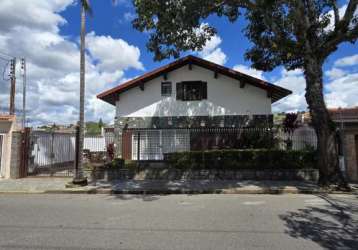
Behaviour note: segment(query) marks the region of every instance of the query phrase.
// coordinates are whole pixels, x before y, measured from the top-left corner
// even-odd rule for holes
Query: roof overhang
[[[0,122],[11,122],[15,121],[16,117],[15,115],[0,115]]]
[[[110,104],[114,105],[120,94],[128,90],[139,86],[143,86],[143,84],[153,79],[161,76],[165,76],[165,74],[187,65],[196,65],[207,69],[212,71],[216,74],[221,74],[226,76],[237,80],[257,87],[266,90],[268,97],[270,97],[273,103],[291,94],[292,91],[272,84],[268,82],[262,80],[242,73],[226,67],[219,65],[197,57],[189,55],[166,65],[156,69],[136,78],[129,81],[121,84],[98,95],[96,97]]]

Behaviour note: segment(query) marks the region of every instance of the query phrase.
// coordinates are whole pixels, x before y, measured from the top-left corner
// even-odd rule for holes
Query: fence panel
[[[89,150],[91,152],[106,152],[106,146],[105,137],[99,136],[90,136],[84,138],[84,148],[85,150]]]
[[[303,127],[298,129],[291,134],[285,132],[281,129],[275,128],[219,128],[167,129],[128,129],[123,132],[122,139],[122,154],[125,159],[138,160],[138,151],[139,153],[139,160],[163,160],[163,154],[173,152],[223,149],[249,149],[276,148],[284,150],[292,150],[315,149],[317,146],[317,138],[313,129],[309,127]]]

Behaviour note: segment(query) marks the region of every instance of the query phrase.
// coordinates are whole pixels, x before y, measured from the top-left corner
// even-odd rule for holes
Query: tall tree
[[[89,0],[81,0],[80,4],[81,14],[81,20],[80,43],[80,101],[79,120],[78,127],[79,125],[78,156],[78,163],[77,168],[75,168],[74,178],[73,183],[78,184],[86,184],[87,180],[83,176],[82,164],[83,160],[84,131],[85,126],[84,121],[84,116],[85,94],[85,47],[86,25],[86,13],[92,14],[92,10],[90,5]]]
[[[172,0],[133,0],[138,16],[133,22],[133,26],[140,31],[150,32],[150,37],[147,47],[154,55],[155,60],[160,60],[170,57],[179,57],[181,51],[201,50],[208,40],[217,33],[216,29],[201,22],[210,15],[215,14],[220,17],[225,16],[232,22],[237,21],[241,11],[249,21],[245,33],[254,46],[247,51],[245,57],[252,61],[254,68],[266,71],[272,70],[278,66],[284,66],[287,70],[302,69],[306,80],[306,98],[312,118],[312,123],[318,137],[318,145],[320,177],[319,181],[320,185],[328,185],[333,182],[346,186],[345,182],[339,168],[334,124],[331,120],[324,101],[323,86],[323,74],[322,67],[327,57],[335,51],[341,43],[348,42],[354,43],[358,36],[358,21],[357,8],[358,0],[349,0],[345,6],[339,7],[338,0],[187,0],[180,1]]]

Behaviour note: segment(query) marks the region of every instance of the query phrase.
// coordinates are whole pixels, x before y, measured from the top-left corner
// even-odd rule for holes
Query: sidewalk
[[[88,194],[92,193],[105,194],[155,194],[159,195],[164,194],[208,194],[213,193],[220,194],[293,194],[304,193],[309,194],[322,192],[315,183],[309,182],[298,182],[292,181],[288,182],[282,181],[210,181],[206,180],[188,181],[162,181],[158,180],[154,181],[138,181],[134,180],[110,182],[102,182],[92,183],[86,187],[72,188],[65,188],[65,185],[71,181],[71,178],[43,178],[38,177],[34,178],[28,178],[13,180],[8,180],[0,179],[0,194],[18,194],[41,193],[84,193]],[[358,194],[358,185],[354,185],[354,193]]]

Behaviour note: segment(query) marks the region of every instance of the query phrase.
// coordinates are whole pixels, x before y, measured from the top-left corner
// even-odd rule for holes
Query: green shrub
[[[137,167],[137,162],[135,161],[129,160],[125,160],[124,164],[124,168],[129,169],[136,169]]]
[[[246,149],[242,150],[221,150],[199,151],[181,152],[164,154],[165,159],[171,167],[182,169],[262,169],[291,169],[312,168],[316,168],[316,153],[313,151],[288,151],[272,149],[273,150],[261,149]]]
[[[107,164],[108,169],[109,168],[123,168],[124,166],[124,159],[118,158],[113,159],[109,164]]]

